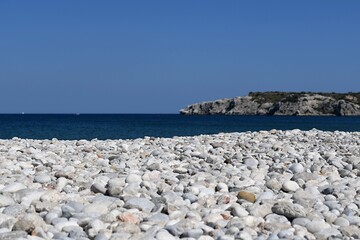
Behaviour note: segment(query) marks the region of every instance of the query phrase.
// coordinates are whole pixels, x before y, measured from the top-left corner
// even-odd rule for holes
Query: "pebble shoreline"
[[[309,131],[292,130],[287,132],[278,130],[238,133],[224,133],[191,137],[155,138],[149,137],[131,140],[85,140],[71,141],[18,139],[0,140],[0,239],[93,239],[97,240],[144,239],[170,240],[175,239],[223,240],[240,239],[248,240],[255,239],[360,239],[360,132],[325,132],[314,129]]]

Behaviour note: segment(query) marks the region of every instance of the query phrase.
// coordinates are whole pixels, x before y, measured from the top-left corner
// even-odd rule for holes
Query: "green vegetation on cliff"
[[[252,97],[254,101],[260,104],[266,103],[289,102],[297,102],[299,98],[304,96],[307,95],[320,95],[333,98],[336,100],[345,100],[356,104],[360,104],[360,92],[352,93],[353,92],[345,93],[337,93],[331,92],[333,93],[313,92],[287,92],[271,91],[269,92],[251,92],[247,95]]]

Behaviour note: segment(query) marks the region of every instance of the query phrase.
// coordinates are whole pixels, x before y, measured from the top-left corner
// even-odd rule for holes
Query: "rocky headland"
[[[360,239],[360,132],[293,131],[273,131],[267,131],[166,138],[147,138],[131,140],[82,140],[74,141],[13,139],[0,141],[0,239],[80,239],[111,240],[130,239],[147,239],[170,240],[174,239],[225,240],[242,239],[246,240],[281,239]]]
[[[193,104],[188,106],[180,111],[181,114],[188,115],[292,115],[325,116],[356,116],[360,115],[360,93],[319,93],[303,92],[299,93],[293,92],[250,92],[248,96],[232,98]]]

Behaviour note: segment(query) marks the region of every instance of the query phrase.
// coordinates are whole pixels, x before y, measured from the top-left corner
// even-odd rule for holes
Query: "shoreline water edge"
[[[0,239],[94,239],[99,240],[114,239],[149,239],[168,240],[181,238],[207,240],[216,239],[360,239],[360,132],[329,132],[317,130],[304,131],[296,130],[277,130],[166,138],[147,137],[130,140],[37,140],[14,138],[10,140],[0,140]]]

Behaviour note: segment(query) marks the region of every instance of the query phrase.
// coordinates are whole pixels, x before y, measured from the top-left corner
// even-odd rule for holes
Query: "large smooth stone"
[[[39,215],[30,213],[25,215],[16,222],[13,228],[15,230],[24,231],[30,233],[37,227],[41,227],[45,226],[45,222],[44,221]]]
[[[140,184],[142,181],[142,177],[140,175],[134,174],[129,174],[126,178],[125,182],[128,183],[135,183]]]
[[[299,163],[296,163],[292,164],[289,168],[290,171],[295,174],[296,173],[300,173],[304,171],[304,167]]]
[[[2,213],[5,214],[10,215],[14,217],[16,217],[23,213],[25,213],[26,209],[26,206],[19,204],[12,204],[14,205],[10,205],[6,207],[5,207]]]
[[[49,175],[43,174],[38,174],[40,175],[36,175],[34,179],[35,182],[42,183],[42,184],[45,183],[51,182],[51,177]]]
[[[238,199],[242,199],[247,201],[253,203],[256,201],[256,197],[255,194],[254,194],[250,192],[244,191],[240,191],[237,195]]]
[[[287,181],[285,182],[284,182],[282,186],[282,190],[286,192],[295,192],[298,188],[299,190],[299,186],[296,182],[292,181]]]
[[[155,204],[149,200],[145,198],[132,198],[125,202],[125,204],[124,207],[130,209],[134,208],[139,210],[142,211],[147,212],[151,212],[152,210],[155,206]]]
[[[15,204],[15,202],[12,198],[8,196],[0,195],[0,208]]]
[[[244,217],[249,215],[249,213],[245,210],[244,206],[243,208],[240,204],[234,204],[229,208],[231,209],[231,213],[233,216],[240,217]]]
[[[158,240],[175,240],[176,238],[166,230],[164,229],[160,230],[158,233],[157,231],[156,238]]]
[[[26,186],[24,184],[16,182],[12,183],[11,183],[3,188],[1,191],[1,192],[6,193],[13,193],[23,189],[26,189]]]
[[[274,191],[278,191],[282,188],[282,184],[277,180],[275,179],[271,179],[267,181],[265,185],[268,188]]]
[[[101,215],[104,214],[108,213],[108,203],[97,202],[85,206],[82,211],[85,213],[92,213]]]
[[[336,219],[334,223],[336,225],[341,227],[345,227],[350,225],[350,223],[346,218],[340,217]]]
[[[325,221],[315,220],[310,222],[305,226],[310,233],[313,233],[318,232],[324,229],[327,229],[331,227],[330,224],[326,223]]]
[[[107,193],[111,196],[119,196],[121,193],[124,187],[125,181],[124,183],[124,179],[118,178],[114,178],[109,180],[106,187],[107,187]]]
[[[272,212],[278,214],[278,215],[282,215],[286,217],[291,220],[297,218],[305,217],[306,215],[306,213],[304,209],[301,205],[289,203],[290,202],[278,202],[277,204],[276,202],[272,208]]]
[[[39,189],[22,189],[16,192],[15,192],[13,196],[15,201],[20,203],[26,206],[30,206],[32,202],[33,202],[38,200],[47,192]]]

